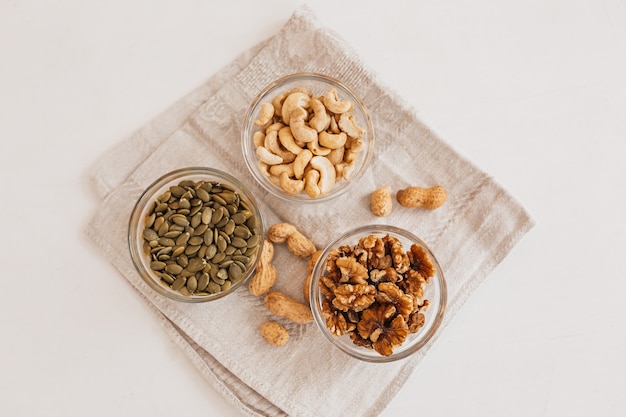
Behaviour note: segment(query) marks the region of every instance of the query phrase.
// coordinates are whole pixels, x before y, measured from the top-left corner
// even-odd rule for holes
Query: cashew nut
[[[300,87],[296,87],[289,91],[289,95],[290,94],[298,92],[303,93],[311,97],[313,93],[312,92],[311,88],[304,86],[298,86]]]
[[[288,150],[283,149],[280,144],[278,138],[278,131],[273,130],[266,134],[264,142],[264,147],[269,150],[273,153],[281,157],[283,163],[289,163],[293,161],[296,157],[296,155]]]
[[[316,136],[315,140],[312,141],[306,144],[308,149],[315,155],[318,155],[325,156],[331,153],[331,149],[326,148],[323,148],[319,146],[318,138]]]
[[[271,103],[274,108],[274,114],[278,115],[282,115],[282,107],[284,100],[287,96],[290,93],[286,92],[284,92],[272,99]]]
[[[258,119],[253,122],[257,125],[262,126],[268,124],[272,119],[274,115],[274,107],[269,103],[263,103],[261,105],[259,119]]]
[[[264,145],[265,135],[262,131],[258,131],[254,133],[253,138],[253,142],[255,146],[255,147],[262,146]]]
[[[305,168],[309,163],[313,156],[312,152],[308,149],[304,149],[297,155],[293,163],[293,176],[297,179],[302,179],[304,175]]]
[[[273,153],[263,146],[256,147],[256,153],[257,157],[260,161],[269,165],[275,165],[280,164],[284,161],[281,157]]]
[[[296,108],[300,108],[305,109],[309,107],[310,103],[310,96],[305,93],[301,92],[295,92],[288,95],[285,99],[282,105],[281,114],[284,124],[291,125],[290,120],[292,113]]]
[[[303,191],[305,185],[304,180],[297,180],[291,179],[287,173],[284,172],[279,175],[279,182],[282,189],[286,192],[290,194],[298,194]]]
[[[350,171],[354,164],[353,162],[350,163],[346,162],[342,162],[335,165],[336,177],[338,178],[342,178],[346,180],[349,179],[349,175]],[[270,171],[271,173],[271,169],[270,167]]]
[[[294,175],[294,163],[291,163],[287,164],[283,164],[273,165],[269,167],[269,172],[270,174],[278,177],[284,172],[285,172],[290,176],[288,177],[293,177]]]
[[[331,162],[327,158],[323,156],[316,155],[311,159],[310,163],[313,168],[320,172],[320,178],[318,182],[318,186],[321,194],[325,194],[329,192],[335,183],[336,181],[336,173],[335,168]]]
[[[308,196],[312,198],[317,198],[321,193],[318,183],[320,178],[320,172],[315,169],[310,169],[306,174],[304,179],[305,185],[304,189]]]
[[[339,164],[343,159],[345,150],[344,146],[336,149],[332,149],[330,153],[325,156],[334,164],[332,165],[336,165]]]
[[[319,134],[318,138],[319,144],[327,148],[332,149],[343,148],[347,140],[347,136],[345,132],[342,132],[338,134],[331,134],[324,131]]]
[[[265,134],[267,134],[271,132],[272,131],[278,131],[285,126],[284,124],[280,122],[275,122],[277,123],[270,124],[265,130]]]
[[[339,133],[340,131],[336,118],[334,116],[332,117],[331,118],[329,128],[326,130],[329,131],[331,133]]]
[[[331,88],[324,96],[324,104],[328,110],[334,113],[339,114],[347,112],[353,109],[353,103],[349,100],[340,101],[337,95],[337,92],[335,88]]]
[[[287,126],[282,128],[278,132],[278,137],[280,142],[284,148],[293,153],[297,155],[303,149],[297,145],[294,138],[290,127]]]
[[[325,130],[329,127],[331,118],[326,111],[325,107],[321,101],[313,97],[310,102],[311,109],[313,110],[314,115],[309,121],[309,126],[314,129],[318,132],[321,132]]]
[[[354,119],[354,115],[347,113],[342,113],[339,118],[338,124],[341,130],[351,137],[356,138],[361,138],[364,134],[364,129],[356,124]]]
[[[294,138],[300,141],[307,143],[317,139],[318,135],[316,130],[306,125],[305,120],[308,115],[307,111],[302,107],[295,107],[291,113],[290,126]],[[283,113],[285,109],[283,106]]]

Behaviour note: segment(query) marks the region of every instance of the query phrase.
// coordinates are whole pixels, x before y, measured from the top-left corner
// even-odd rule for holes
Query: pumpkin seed
[[[156,261],[152,261],[150,264],[151,269],[158,271],[165,269],[166,265],[164,262]]]
[[[172,246],[172,247],[176,245],[175,241],[173,239],[164,237],[162,237],[158,239],[158,243],[163,246]]]
[[[214,282],[209,282],[207,288],[208,292],[212,294],[215,294],[221,292],[222,290],[220,285]]]
[[[237,212],[232,215],[231,218],[235,223],[236,225],[240,225],[244,223],[246,221],[247,217],[242,213],[241,212]]]
[[[217,246],[214,244],[210,244],[212,245],[207,246],[207,250],[205,256],[208,259],[213,259],[217,253]]]
[[[158,240],[159,236],[157,232],[156,233],[153,229],[147,228],[145,228],[143,232],[143,236],[145,240],[149,241]]]
[[[185,245],[188,241],[190,238],[190,234],[187,232],[182,234],[175,240],[176,245]]]
[[[183,269],[183,267],[177,264],[170,264],[165,267],[165,271],[173,275],[177,275],[181,273]]]
[[[238,281],[242,277],[244,270],[242,270],[238,264],[234,263],[233,263],[229,266],[228,271],[228,275],[230,279],[234,281]]]
[[[236,236],[231,239],[231,245],[235,247],[236,248],[246,248],[248,243],[246,240],[240,237],[239,237]]]
[[[196,194],[201,201],[205,203],[209,202],[211,198],[210,194],[205,189],[201,188],[200,187],[197,191],[196,189]]]
[[[205,272],[197,279],[197,291],[201,291],[205,290],[209,282],[209,274]]]
[[[192,272],[196,272],[201,270],[205,267],[205,263],[202,258],[195,257],[191,259],[190,259],[188,264],[187,269]]]
[[[185,285],[187,278],[181,275],[179,275],[172,284],[171,286],[173,290],[177,291],[179,290]]]
[[[196,290],[198,285],[197,279],[194,277],[196,276],[192,276],[187,280],[186,285],[187,288],[190,293],[194,293]]]
[[[187,226],[190,224],[189,220],[182,214],[178,213],[171,216],[171,221],[180,226]]]
[[[222,218],[224,214],[223,210],[222,212],[222,207],[223,206],[219,205],[216,207],[214,207],[214,211],[213,211],[210,223],[215,224],[217,224]]]

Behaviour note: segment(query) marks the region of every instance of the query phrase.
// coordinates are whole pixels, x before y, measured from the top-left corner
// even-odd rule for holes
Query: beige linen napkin
[[[149,183],[170,170],[188,166],[211,166],[237,176],[251,188],[259,200],[268,224],[283,221],[294,223],[321,248],[332,238],[358,224],[387,223],[410,229],[432,247],[446,275],[449,295],[443,330],[475,288],[534,224],[531,218],[519,203],[490,177],[461,156],[428,129],[405,102],[374,75],[343,40],[327,28],[321,26],[311,11],[304,7],[297,10],[278,34],[244,53],[238,59],[101,158],[92,173],[94,183],[103,200],[86,232],[156,313],[168,331],[210,383],[247,416],[376,416],[384,409],[436,341],[437,336],[415,356],[392,364],[371,364],[358,361],[333,348],[314,325],[286,324],[292,337],[282,349],[268,346],[257,333],[260,324],[271,317],[260,297],[252,297],[245,287],[218,301],[197,306],[178,303],[160,297],[142,282],[131,262],[127,244],[127,223],[134,203]],[[376,152],[369,171],[349,194],[326,203],[305,206],[286,203],[263,191],[253,180],[242,160],[239,142],[244,113],[257,92],[281,75],[305,71],[329,74],[355,89],[370,111],[376,130]],[[438,184],[446,186],[450,198],[442,208],[432,211],[397,208],[387,218],[377,218],[369,212],[369,193],[384,183],[398,189],[414,184],[428,186]],[[306,262],[297,261],[278,244],[274,261],[279,274],[277,288],[301,299]]]

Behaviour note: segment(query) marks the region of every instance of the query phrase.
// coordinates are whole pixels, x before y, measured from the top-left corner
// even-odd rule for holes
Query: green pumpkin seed
[[[189,225],[190,223],[188,219],[182,214],[178,213],[171,216],[171,221],[176,224],[184,227]]]
[[[200,245],[203,243],[205,243],[203,237],[197,236],[193,236],[188,240],[188,244],[191,245]]]
[[[256,215],[255,217],[254,215],[247,219],[246,224],[250,230],[256,230],[259,226],[259,220]]]
[[[233,233],[236,236],[245,239],[251,238],[252,234],[248,228],[244,225],[239,225],[234,228]]]
[[[156,261],[152,261],[150,264],[151,269],[158,271],[165,269],[166,265],[164,262]]]
[[[177,264],[170,264],[165,267],[165,271],[171,274],[176,275],[180,274],[182,272],[183,268],[183,267]]]
[[[232,280],[234,281],[238,281],[243,275],[244,270],[240,268],[239,264],[233,263],[229,266],[228,271],[228,277]]]
[[[196,291],[198,284],[197,279],[194,277],[196,276],[193,276],[189,277],[186,283],[186,286],[188,290],[190,293],[194,293]]]
[[[181,197],[186,191],[182,186],[178,185],[173,185],[175,186],[171,186],[169,190],[173,196],[177,197]]]
[[[209,259],[213,259],[217,253],[217,246],[214,244],[212,244],[208,246],[205,254],[205,258]]]
[[[215,224],[222,220],[224,213],[221,205],[218,205],[220,206],[214,207],[214,211],[213,211],[210,223]]]
[[[151,228],[153,225],[156,218],[156,214],[154,213],[153,213],[149,215],[146,221],[146,226],[147,228]]]
[[[238,212],[231,215],[231,219],[235,222],[236,225],[240,225],[244,223],[247,219],[247,218],[243,213],[239,212]]]
[[[207,224],[211,223],[212,218],[213,214],[213,209],[210,207],[205,207],[202,211],[201,219],[202,223]]]
[[[149,241],[158,240],[159,236],[157,232],[152,229],[148,228],[145,228],[143,232],[143,236],[146,241]]]
[[[214,282],[209,282],[207,288],[208,292],[212,294],[214,294],[218,293],[222,291],[220,285]]]
[[[172,246],[172,247],[176,245],[175,241],[173,239],[164,237],[162,237],[158,239],[158,243],[163,246]]]
[[[247,247],[250,248],[256,248],[258,245],[261,239],[261,236],[257,234],[253,234],[247,241]]]
[[[205,267],[205,263],[202,258],[195,257],[191,259],[190,259],[188,264],[187,269],[192,272],[196,272],[201,270]]]
[[[177,263],[183,267],[184,268],[188,266],[188,262],[189,262],[187,255],[186,255],[183,253],[178,256]],[[183,245],[183,252],[185,248]]]
[[[158,216],[155,220],[153,226],[152,225],[153,230],[158,231],[160,227],[164,222],[165,220],[162,216]]]
[[[172,289],[177,291],[179,290],[185,285],[187,278],[181,275],[179,275],[172,284]]]
[[[167,273],[159,273],[160,276],[163,281],[170,285],[175,281],[175,278],[171,275]]]
[[[208,229],[208,224],[201,223],[201,224],[194,228],[193,232],[191,233],[194,235],[203,235]]]
[[[179,257],[179,256],[184,254],[185,246],[181,246],[183,245],[179,246],[175,246],[171,254],[172,257]]]
[[[199,199],[203,202],[206,203],[210,201],[211,197],[208,191],[202,188],[200,188],[196,190],[196,194]]]
[[[229,219],[225,225],[223,231],[228,235],[232,235],[234,232],[236,226],[234,221],[231,219]]]
[[[168,209],[168,204],[164,202],[157,204],[154,210],[155,213],[161,213]]]
[[[219,235],[217,238],[216,243],[218,250],[220,253],[224,252],[228,244],[222,235]]]
[[[209,282],[209,274],[205,272],[201,274],[201,275],[197,280],[197,291],[204,291],[206,288]]]
[[[185,254],[189,256],[191,255],[195,255],[199,250],[201,246],[199,245],[188,245],[185,250]]]
[[[244,239],[236,236],[231,239],[231,245],[235,247],[236,248],[247,248],[247,246],[248,242]]]
[[[184,245],[188,242],[190,238],[190,234],[187,232],[183,233],[175,240],[176,245]]]
[[[191,217],[190,225],[194,228],[198,227],[201,223],[201,217],[202,217],[201,213],[197,212],[196,214]]]
[[[225,259],[227,255],[223,252],[218,252],[212,257],[211,261],[215,263],[219,263],[221,262]]]

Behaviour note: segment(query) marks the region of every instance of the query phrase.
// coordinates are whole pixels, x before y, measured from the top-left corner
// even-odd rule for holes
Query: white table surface
[[[350,43],[383,79],[415,106],[424,122],[461,153],[490,174],[522,202],[537,221],[536,226],[475,292],[382,416],[522,416],[623,416],[626,412],[626,301],[626,3],[622,0],[335,1],[311,1],[310,8]],[[252,45],[276,33],[300,3],[284,0],[230,2],[109,0],[105,2],[1,0],[0,5],[0,155],[1,191],[0,416],[240,416],[239,412],[208,385],[160,327],[153,315],[82,231],[98,205],[86,175],[98,157]]]

